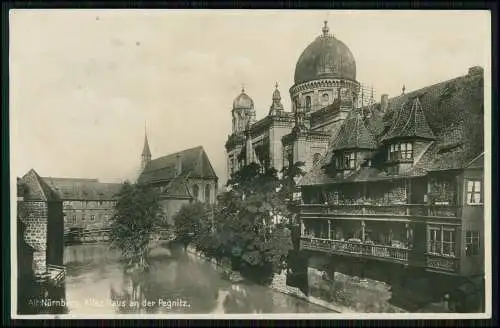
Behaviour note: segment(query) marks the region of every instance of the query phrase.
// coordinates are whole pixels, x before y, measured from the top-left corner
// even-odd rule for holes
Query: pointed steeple
[[[151,161],[151,157],[152,157],[148,141],[146,129],[146,125],[145,128],[145,136],[143,150],[141,156],[141,172]]]
[[[145,134],[144,146],[143,147],[142,156],[147,156],[151,157],[151,154],[149,145],[148,141],[147,134]]]

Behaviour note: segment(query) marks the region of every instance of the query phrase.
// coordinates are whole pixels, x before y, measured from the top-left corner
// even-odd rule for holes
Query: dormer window
[[[357,154],[356,152],[345,152],[336,157],[336,165],[337,169],[351,170],[356,168]]]
[[[390,144],[389,149],[388,157],[389,161],[411,160],[413,159],[413,143],[409,142],[404,142],[400,143]]]

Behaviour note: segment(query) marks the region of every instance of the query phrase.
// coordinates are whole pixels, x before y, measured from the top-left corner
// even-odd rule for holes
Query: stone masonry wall
[[[35,275],[46,271],[46,255],[47,233],[48,205],[46,202],[38,201],[26,201],[18,203],[18,208],[21,207],[23,208],[21,220],[26,224],[26,228],[24,238],[29,245],[35,249],[35,251],[33,255],[35,264]]]

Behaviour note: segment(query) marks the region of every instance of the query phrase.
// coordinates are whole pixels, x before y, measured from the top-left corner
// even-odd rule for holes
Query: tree
[[[212,253],[216,252],[219,257],[231,257],[233,267],[249,278],[262,282],[272,277],[272,273],[278,272],[285,267],[287,254],[292,247],[289,228],[278,223],[290,217],[289,205],[280,191],[283,183],[274,169],[264,170],[257,164],[252,164],[242,168],[232,176],[227,185],[228,191],[221,195],[214,216],[215,229],[214,238],[207,238],[210,247],[206,247],[205,252],[209,249]]]
[[[207,210],[203,203],[197,202],[192,203],[183,205],[179,211],[174,217],[175,226],[177,238],[179,241],[183,243],[185,248],[196,239],[200,237],[201,230],[204,223],[208,221],[207,214]]]
[[[153,234],[162,223],[164,214],[158,200],[158,194],[154,189],[141,186],[136,184],[131,184],[126,181],[118,194],[118,199],[114,208],[115,212],[110,225],[110,236],[111,246],[120,250],[122,254],[122,259],[135,268],[144,269],[148,266],[146,262],[149,243]]]

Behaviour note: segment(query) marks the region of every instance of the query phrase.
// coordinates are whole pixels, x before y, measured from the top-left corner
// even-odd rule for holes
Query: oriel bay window
[[[430,226],[428,232],[428,253],[435,255],[440,255],[444,256],[455,257],[456,253],[456,232],[455,228],[451,227],[441,226],[435,225],[437,226]]]
[[[400,143],[390,144],[389,149],[388,157],[389,161],[408,160],[412,160],[413,158],[413,143],[409,142],[404,142]]]

